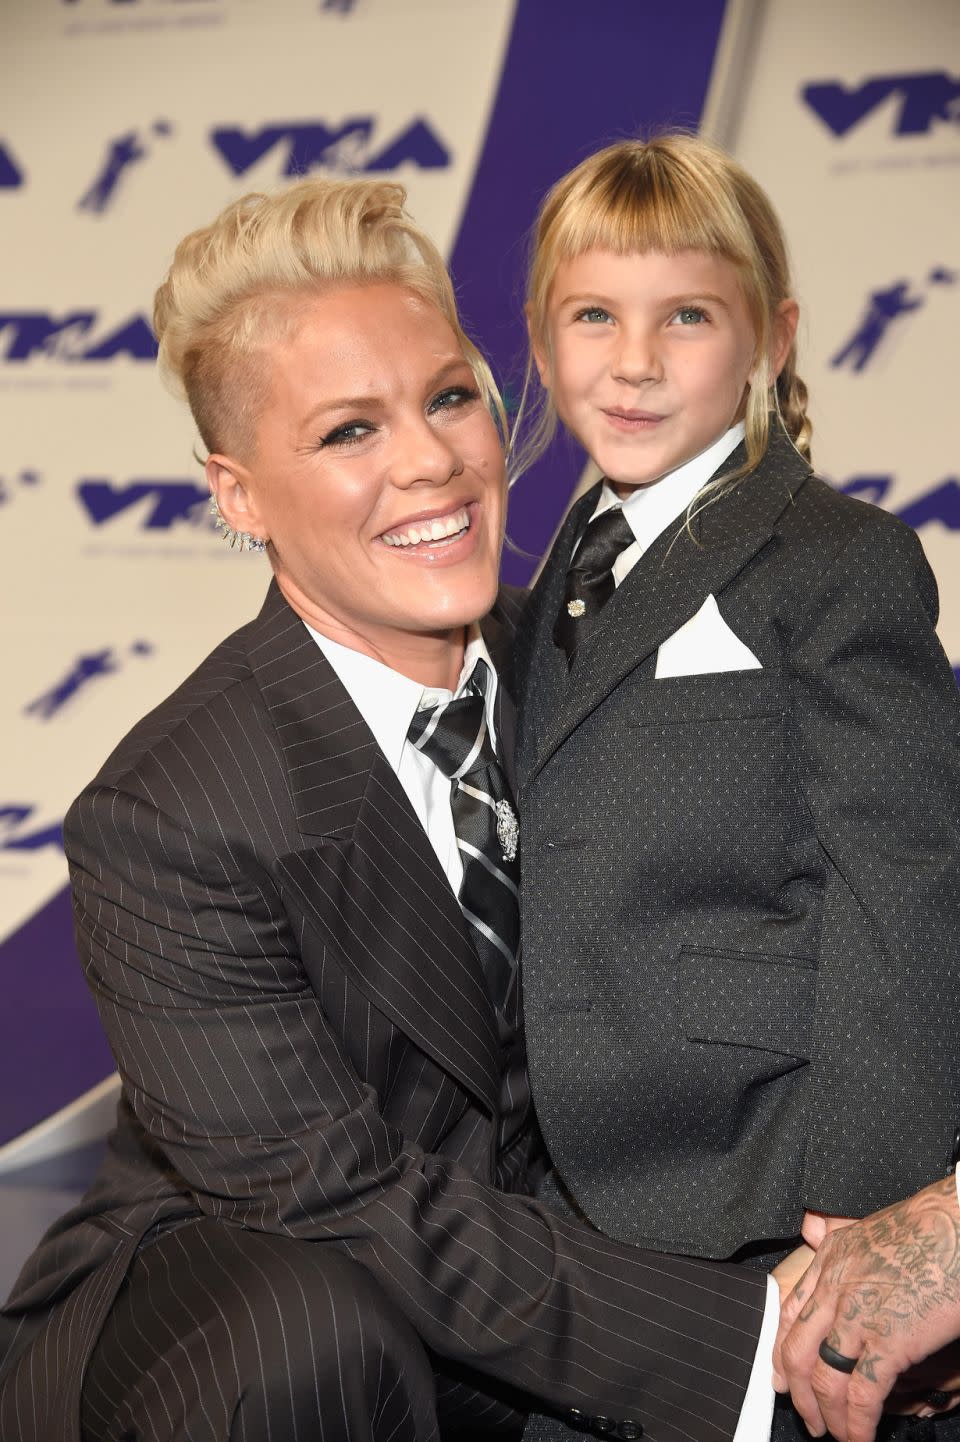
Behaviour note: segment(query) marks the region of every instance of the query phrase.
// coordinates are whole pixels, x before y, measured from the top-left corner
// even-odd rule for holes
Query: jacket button
[[[643,1435],[643,1428],[641,1424],[632,1420],[627,1420],[620,1423],[617,1435],[625,1442],[637,1442]]]

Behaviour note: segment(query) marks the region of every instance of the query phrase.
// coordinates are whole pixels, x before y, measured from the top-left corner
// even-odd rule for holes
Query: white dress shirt
[[[479,658],[485,661],[490,674],[485,703],[487,727],[495,753],[497,748],[494,714],[498,677],[478,625],[469,628],[464,660],[456,691],[425,687],[384,664],[306,627],[343,684],[405,791],[455,894],[459,895],[463,871],[452,815],[450,781],[425,754],[406,740],[415,712],[462,694]]]
[[[621,552],[613,566],[613,575],[616,586],[620,585],[645,552],[669,525],[680,518],[700,491],[743,439],[746,426],[741,422],[731,427],[724,435],[705,450],[659,480],[648,485],[636,487],[630,496],[622,502],[606,480],[591,521],[616,505],[620,505],[636,540]]]
[[[478,626],[471,627],[456,691],[427,688],[375,659],[334,641],[307,625],[307,629],[335,671],[403,787],[454,891],[458,896],[463,874],[452,815],[450,782],[426,755],[407,741],[407,734],[415,712],[462,694],[478,659],[484,659],[490,671],[485,707],[488,730],[495,750],[494,710],[498,678]],[[768,1278],[768,1297],[758,1348],[734,1442],[761,1442],[769,1436],[773,1405],[772,1350],[779,1318],[779,1294],[775,1283]],[[664,515],[659,530],[680,515],[703,481],[698,482],[670,515]],[[739,436],[714,463],[714,470],[736,445]],[[656,538],[650,534],[643,549]],[[643,554],[638,545],[635,560]]]

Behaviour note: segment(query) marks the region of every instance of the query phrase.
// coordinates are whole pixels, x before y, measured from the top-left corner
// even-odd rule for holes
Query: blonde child
[[[798,317],[781,230],[767,195],[729,156],[697,137],[676,134],[614,145],[583,162],[548,194],[537,222],[527,307],[533,365],[546,401],[525,458],[543,448],[557,417],[581,443],[604,477],[572,508],[539,580],[518,643],[525,1003],[534,1098],[563,1200],[603,1232],[651,1248],[770,1264],[797,1237],[807,1211],[832,1219],[859,1216],[911,1192],[948,1169],[960,1105],[954,1024],[960,1004],[960,776],[957,686],[936,636],[937,590],[915,534],[887,513],[839,494],[812,474],[805,388],[794,363]]]

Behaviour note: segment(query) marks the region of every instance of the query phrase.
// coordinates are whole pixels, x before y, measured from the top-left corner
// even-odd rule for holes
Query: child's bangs
[[[716,185],[706,184],[706,177],[678,174],[662,167],[631,165],[605,177],[598,187],[596,181],[561,215],[558,238],[558,258],[569,259],[596,248],[622,255],[653,251],[668,255],[693,249],[723,256],[742,268],[750,264],[753,248],[740,211]]]

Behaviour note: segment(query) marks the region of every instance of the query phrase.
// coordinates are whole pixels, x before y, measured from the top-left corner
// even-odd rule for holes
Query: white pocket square
[[[715,597],[711,594],[696,613],[659,647],[655,675],[657,679],[672,677],[755,669],[762,669],[761,663],[725,622],[719,611]]]

